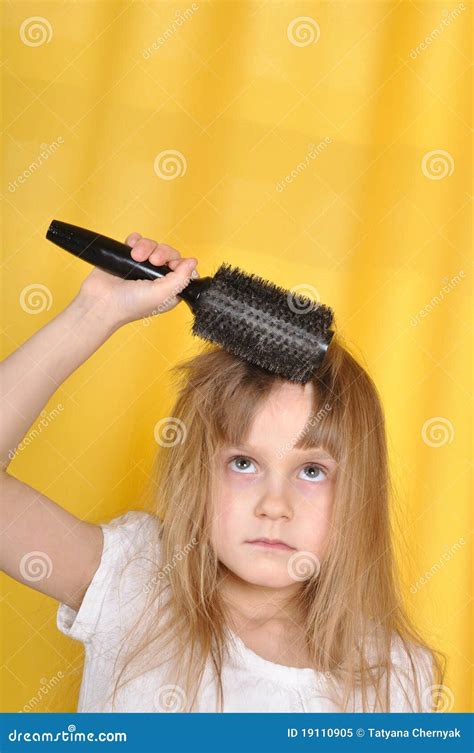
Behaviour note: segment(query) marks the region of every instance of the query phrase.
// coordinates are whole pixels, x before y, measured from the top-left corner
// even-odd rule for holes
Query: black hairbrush
[[[200,338],[217,343],[229,352],[257,366],[293,382],[306,383],[320,365],[334,334],[330,329],[333,319],[333,310],[322,304],[317,304],[309,298],[291,293],[255,275],[249,275],[227,264],[222,264],[215,275],[191,280],[177,296],[187,303],[195,316],[192,333]],[[131,256],[131,247],[108,237],[68,223],[52,220],[46,235],[47,239],[91,264],[122,278],[156,280],[172,271],[167,265],[155,266],[148,261],[136,262]]]

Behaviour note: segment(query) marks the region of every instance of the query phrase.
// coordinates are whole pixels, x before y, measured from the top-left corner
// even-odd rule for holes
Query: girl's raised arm
[[[68,376],[91,356],[114,331],[127,322],[152,314],[155,310],[168,311],[180,302],[176,295],[188,284],[192,270],[196,265],[196,259],[181,259],[179,251],[133,233],[125,242],[132,246],[131,255],[137,260],[147,259],[158,265],[167,263],[173,271],[158,280],[123,280],[95,267],[84,281],[78,294],[69,306],[38,331],[0,364],[1,391],[0,486],[1,519],[0,566],[11,577],[76,609],[80,606],[84,594],[100,562],[103,540],[101,527],[81,520],[27,484],[13,477],[8,471],[11,455],[55,391]],[[44,566],[45,577],[38,579],[37,572]]]

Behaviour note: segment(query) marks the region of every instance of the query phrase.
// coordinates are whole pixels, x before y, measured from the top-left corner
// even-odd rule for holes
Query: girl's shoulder
[[[385,673],[389,668],[390,676],[390,689],[392,710],[400,712],[410,712],[414,710],[413,705],[418,694],[420,695],[421,710],[425,712],[431,711],[431,692],[434,686],[434,656],[430,649],[425,646],[403,637],[397,629],[393,628],[388,637],[376,621],[370,620],[365,643],[360,642],[359,646],[368,665],[372,667],[382,667]],[[389,636],[390,642],[390,649],[388,658],[386,651],[387,647],[386,642]]]
[[[415,643],[403,637],[397,629],[392,628],[390,635],[390,657],[392,664],[402,667],[405,667],[410,664],[410,657],[415,657],[419,663],[424,664],[432,658],[432,654],[426,646]],[[368,619],[366,636],[368,639],[364,646],[366,658],[371,661],[375,661],[379,659],[380,655],[381,646],[385,644],[386,636],[384,631],[379,623],[373,619]]]
[[[160,561],[161,549],[161,538],[163,522],[157,515],[143,510],[130,510],[118,515],[106,522],[99,523],[103,533],[104,540],[102,558],[108,570],[114,570],[114,576],[119,578],[121,587],[124,591],[140,588],[144,579],[149,580]]]
[[[397,630],[393,629],[390,638],[391,642],[390,646],[391,682],[392,690],[402,711],[411,711],[410,705],[418,689],[422,697],[423,711],[430,711],[430,692],[433,687],[434,679],[434,657],[432,652],[427,646],[416,643],[403,637]],[[374,645],[369,652],[369,658],[377,660],[377,651]]]
[[[130,510],[105,522],[99,524],[103,532],[103,548],[100,563],[86,592],[79,610],[73,610],[65,604],[60,604],[57,615],[57,626],[61,632],[67,636],[86,643],[110,643],[117,632],[118,637],[137,614],[149,589],[149,585],[160,556],[160,536],[162,525],[161,519],[154,514],[141,510]]]
[[[152,549],[158,545],[163,523],[160,518],[155,514],[142,510],[130,510],[107,521],[99,524],[104,534],[104,540],[111,541],[118,556],[128,556]]]

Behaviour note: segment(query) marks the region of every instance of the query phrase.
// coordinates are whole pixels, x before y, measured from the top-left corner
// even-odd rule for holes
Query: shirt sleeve
[[[86,644],[101,642],[108,645],[125,630],[132,615],[137,615],[137,611],[143,603],[147,577],[150,577],[152,564],[157,558],[157,544],[161,520],[156,516],[144,511],[132,510],[105,523],[100,523],[103,533],[103,548],[100,563],[84,595],[80,608],[76,611],[64,603],[60,603],[57,612],[57,627],[65,635]]]

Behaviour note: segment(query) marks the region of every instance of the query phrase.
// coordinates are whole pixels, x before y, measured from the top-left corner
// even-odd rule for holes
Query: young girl
[[[395,568],[389,513],[389,484],[383,412],[372,380],[335,335],[317,375],[304,386],[286,381],[207,343],[199,354],[174,368],[180,379],[178,396],[170,416],[157,422],[158,453],[149,488],[151,503],[99,524],[82,521],[7,472],[12,453],[57,387],[121,325],[157,312],[169,311],[181,301],[176,296],[188,283],[197,259],[182,259],[177,250],[134,233],[126,239],[134,259],[169,265],[173,271],[158,281],[125,281],[94,267],[71,304],[2,363],[3,406],[2,459],[3,569],[13,578],[58,600],[57,625],[61,632],[85,644],[85,662],[78,711],[164,712],[168,711],[237,712],[432,711],[432,690],[443,681],[444,666],[415,630],[403,608]],[[44,565],[44,577],[38,578],[38,566]]]

